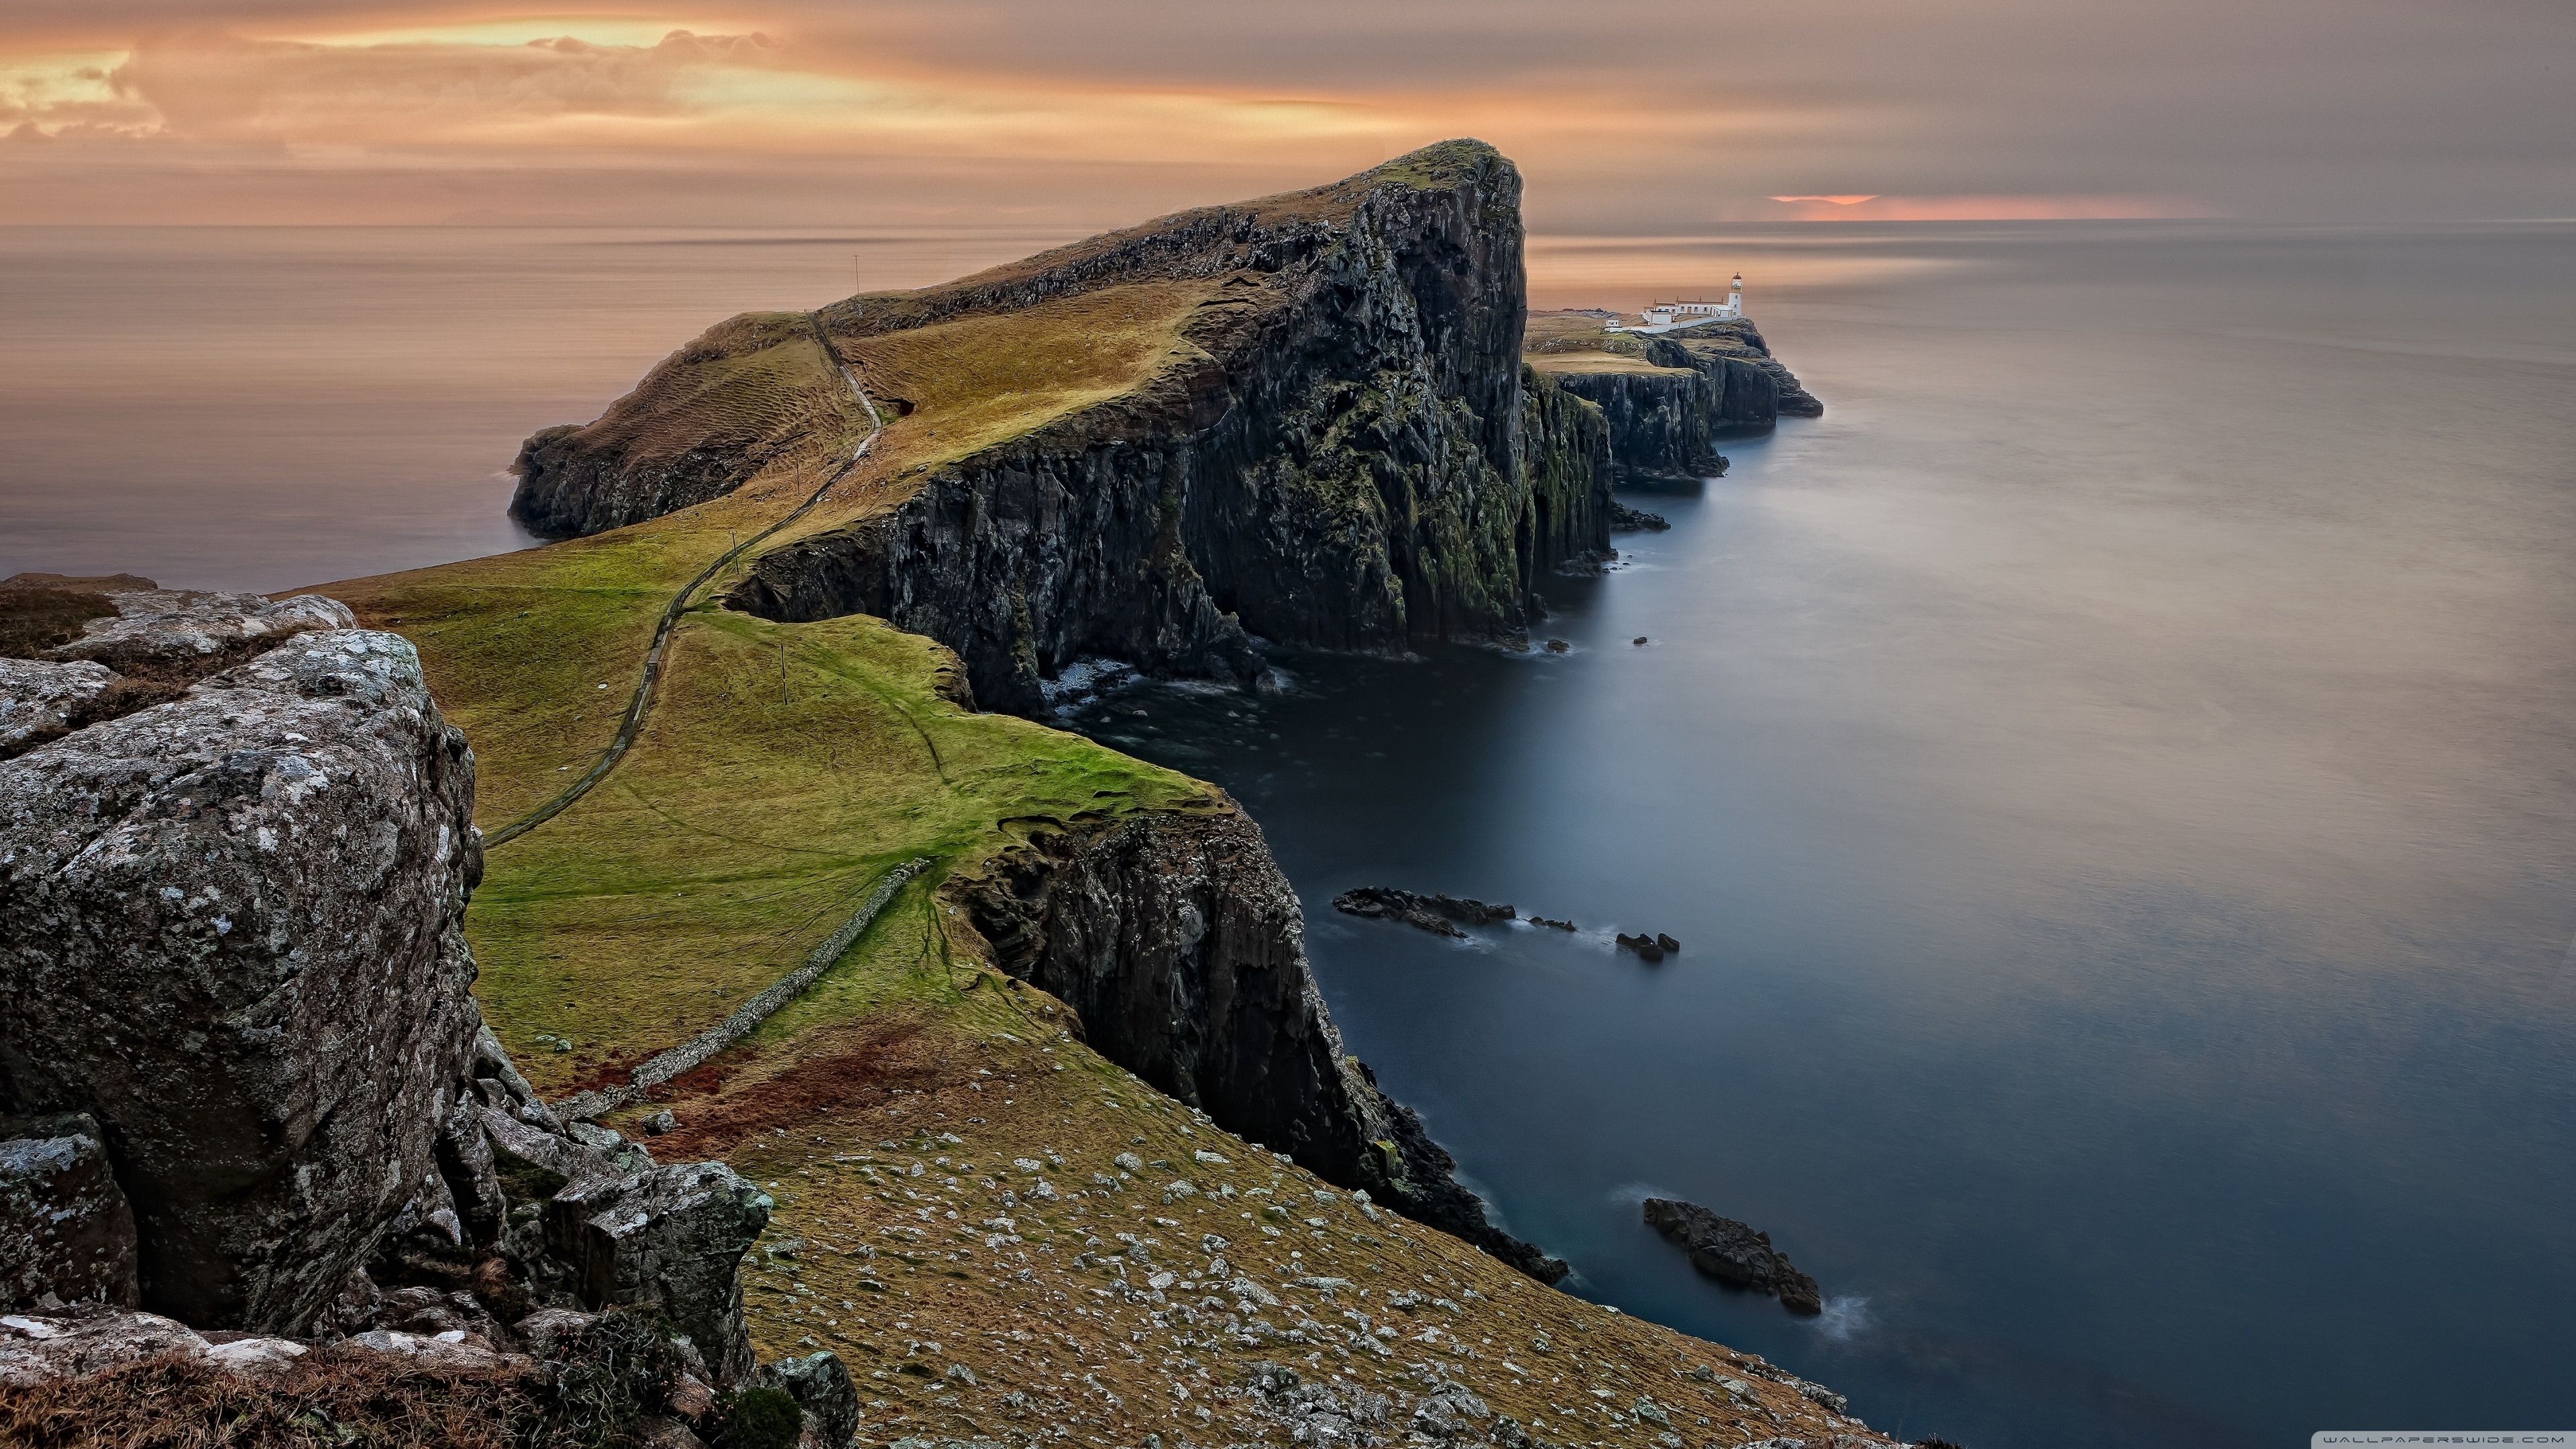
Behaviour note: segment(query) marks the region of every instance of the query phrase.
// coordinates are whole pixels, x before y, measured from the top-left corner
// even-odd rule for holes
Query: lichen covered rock
[[[0,658],[0,759],[69,731],[86,708],[94,704],[116,677],[107,667],[91,661],[63,662]]]
[[[723,1381],[732,1382],[754,1369],[737,1270],[741,1257],[766,1227],[772,1204],[766,1194],[721,1163],[703,1162],[575,1183],[555,1195],[545,1207],[545,1239],[556,1256],[573,1267],[580,1294],[589,1307],[658,1303],[676,1327],[689,1337]]]
[[[200,683],[177,701],[87,728],[0,765],[0,1110],[87,1113],[96,1118],[137,1221],[142,1303],[198,1326],[297,1332],[309,1325],[433,1166],[432,1143],[472,1044],[471,962],[460,927],[466,894],[480,869],[471,817],[472,754],[431,702],[411,646],[391,634],[343,630],[308,634]]]
[[[113,1174],[97,1122],[78,1113],[26,1120],[0,1119],[0,1311],[54,1311],[73,1304],[94,1303],[130,1308],[138,1305],[135,1227],[131,1210]]]
[[[274,600],[257,594],[151,589],[108,593],[118,611],[115,616],[88,621],[81,636],[50,651],[55,658],[97,661],[122,672],[170,661],[229,660],[301,633],[349,629],[356,623],[353,612],[342,602],[314,594]]]

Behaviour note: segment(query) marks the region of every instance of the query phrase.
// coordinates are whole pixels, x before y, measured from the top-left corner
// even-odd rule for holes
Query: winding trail
[[[870,430],[838,468],[795,510],[719,557],[686,584],[668,603],[656,628],[639,681],[617,732],[599,759],[582,776],[552,798],[485,838],[487,850],[516,839],[575,803],[614,769],[637,737],[649,711],[670,640],[693,595],[711,579],[757,545],[807,514],[865,458],[885,427],[881,417],[853,372],[831,345],[815,313],[806,314],[818,345],[868,414]]]

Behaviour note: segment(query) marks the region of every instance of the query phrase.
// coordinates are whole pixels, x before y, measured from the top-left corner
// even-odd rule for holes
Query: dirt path
[[[677,593],[663,612],[649,649],[642,674],[617,733],[599,759],[581,777],[541,805],[485,837],[486,850],[507,843],[548,820],[581,798],[616,767],[639,733],[650,708],[669,642],[695,593],[711,579],[757,545],[807,514],[864,458],[883,431],[883,420],[853,373],[832,348],[817,319],[808,314],[818,345],[860,402],[870,420],[870,430],[850,454],[801,506],[711,563]]]

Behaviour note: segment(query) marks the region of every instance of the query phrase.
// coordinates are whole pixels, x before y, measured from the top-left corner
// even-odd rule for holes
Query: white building
[[[1742,300],[1743,279],[1740,272],[1733,277],[1727,300],[1721,304],[1703,300],[1660,302],[1649,307],[1642,313],[1642,325],[1605,329],[1611,331],[1653,334],[1671,331],[1711,321],[1740,319],[1743,315]]]

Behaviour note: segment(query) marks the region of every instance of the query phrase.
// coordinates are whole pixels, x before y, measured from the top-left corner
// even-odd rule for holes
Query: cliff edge
[[[522,451],[514,513],[541,532],[578,533],[638,522],[742,485],[781,430],[822,410],[838,365],[891,406],[897,434],[965,441],[928,451],[866,516],[784,540],[759,558],[728,600],[759,616],[798,622],[866,612],[941,641],[964,658],[976,699],[989,708],[1039,713],[1044,683],[1081,656],[1111,656],[1154,673],[1250,678],[1253,636],[1295,645],[1401,652],[1417,641],[1517,636],[1542,609],[1534,586],[1549,569],[1607,551],[1608,481],[1520,357],[1524,290],[1519,173],[1492,147],[1462,140],[1433,146],[1325,188],[1178,214],[930,289],[854,297],[815,314],[827,362],[786,387],[778,359],[795,329],[781,317],[734,318],[689,345],[592,425],[537,434]],[[1027,353],[1061,354],[1051,372]]]

